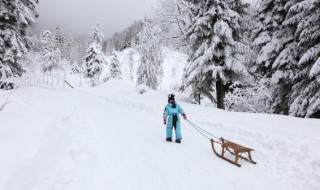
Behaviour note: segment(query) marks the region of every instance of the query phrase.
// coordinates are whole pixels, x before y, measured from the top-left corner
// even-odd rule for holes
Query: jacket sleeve
[[[178,111],[182,116],[184,113],[184,112],[180,105],[179,104]]]
[[[165,119],[169,116],[168,115],[167,107],[164,108],[163,119]]]

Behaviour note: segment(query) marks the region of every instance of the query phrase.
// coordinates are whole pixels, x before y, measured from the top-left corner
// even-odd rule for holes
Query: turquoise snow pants
[[[178,121],[176,122],[176,126],[173,125],[172,118],[173,120],[172,115],[170,119],[170,116],[169,115],[168,123],[166,127],[166,134],[167,138],[172,138],[172,131],[174,127],[175,131],[175,135],[176,139],[182,139],[181,131],[180,126],[180,119],[178,115],[177,118],[178,116]],[[171,120],[171,123],[170,121]]]
[[[172,108],[172,104],[170,103],[165,107],[164,118],[165,119],[169,118],[168,119],[168,120],[166,128],[166,137],[168,138],[172,138],[172,133],[173,127],[175,130],[175,135],[176,139],[182,139],[180,124],[180,118],[179,114],[183,114],[184,113],[180,105],[176,104],[176,108]]]

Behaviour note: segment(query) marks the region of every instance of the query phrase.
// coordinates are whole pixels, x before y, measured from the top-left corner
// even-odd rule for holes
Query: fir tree
[[[189,86],[193,87],[194,94],[200,94],[204,92],[209,93],[215,85],[217,97],[217,107],[224,109],[224,100],[226,88],[226,83],[245,79],[243,78],[249,76],[248,72],[244,66],[243,55],[248,54],[250,50],[243,36],[243,28],[246,28],[243,21],[243,15],[248,5],[243,3],[241,0],[232,0],[226,1],[222,0],[212,1],[204,1],[184,0],[185,3],[189,5],[189,13],[192,19],[187,31],[186,36],[190,44],[190,54],[189,63],[184,73],[184,89]]]
[[[65,55],[65,56],[67,59],[68,60],[71,62],[73,61],[72,54],[72,48],[74,41],[74,39],[71,31],[69,31],[69,32],[66,39]]]
[[[54,69],[58,68],[58,65],[61,60],[62,54],[61,56],[61,51],[57,48],[55,47],[54,40],[52,34],[49,30],[45,30],[47,31],[43,31],[40,37],[40,44],[41,48],[40,50],[42,66],[42,71],[45,72],[50,72]]]
[[[117,52],[113,52],[113,55],[110,66],[110,70],[111,76],[112,78],[121,79],[121,70],[120,63],[118,59],[118,57],[116,53]]]
[[[93,27],[93,32],[94,30],[92,37],[91,37],[93,41],[101,46],[102,46],[103,41],[104,37],[103,33],[100,31],[100,25],[99,21],[96,25],[96,26]]]
[[[160,83],[163,76],[163,70],[162,66],[163,58],[161,48],[159,44],[159,38],[157,35],[158,28],[150,23],[146,23],[139,35],[139,42],[140,44],[138,48],[140,53],[141,53],[140,64],[137,71],[137,85],[144,84],[152,89],[156,90]]]
[[[1,0],[0,5],[0,79],[9,77],[14,76],[19,76],[23,73],[23,69],[19,62],[23,55],[26,54],[30,46],[29,42],[28,29],[31,23],[34,22],[33,16],[38,17],[38,14],[35,9],[35,3],[38,3],[38,0]]]
[[[93,34],[91,38],[92,42],[87,50],[87,54],[85,58],[85,67],[84,76],[88,78],[92,78],[99,77],[103,68],[102,64],[106,64],[104,54],[102,53],[102,49],[101,44],[103,39],[103,35],[100,31],[100,27],[98,23],[97,25],[93,27]]]
[[[62,53],[63,52],[64,42],[64,37],[62,33],[62,28],[61,30],[60,26],[57,26],[54,33],[54,41],[55,47],[59,49]]]
[[[286,25],[295,27],[295,36],[298,40],[298,42],[294,48],[298,51],[299,59],[297,63],[298,68],[295,74],[292,78],[294,84],[290,98],[290,107],[289,114],[300,117],[313,117],[320,118],[320,83],[316,80],[320,75],[320,0],[302,0],[292,5],[288,4],[286,8],[289,10],[287,20],[283,23]]]
[[[258,76],[271,78],[274,85],[273,91],[272,112],[279,114],[288,114],[289,108],[289,102],[288,104],[292,86],[292,78],[295,74],[298,53],[296,48],[297,44],[294,35],[294,27],[289,27],[282,24],[286,20],[287,12],[288,12],[285,8],[285,4],[290,4],[290,0],[275,1],[271,0],[261,0],[259,8],[254,15],[254,18],[258,19],[255,27],[252,33],[253,47],[257,53],[254,65],[250,70]]]

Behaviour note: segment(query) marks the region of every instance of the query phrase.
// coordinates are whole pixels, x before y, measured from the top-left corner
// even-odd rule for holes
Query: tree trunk
[[[220,80],[222,79],[217,79],[216,83],[216,87],[217,103],[217,108],[221,109],[225,109],[224,103],[225,95],[225,87],[222,81]]]

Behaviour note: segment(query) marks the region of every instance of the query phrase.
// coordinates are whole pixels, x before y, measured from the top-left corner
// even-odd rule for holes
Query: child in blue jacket
[[[172,142],[172,132],[173,128],[175,129],[176,143],[181,143],[182,135],[181,137],[180,120],[179,114],[181,114],[185,120],[186,119],[187,119],[186,115],[180,105],[176,103],[174,98],[174,94],[169,94],[168,99],[168,103],[165,108],[163,115],[164,123],[166,126],[166,141]],[[167,123],[167,119],[168,117],[168,121]]]

